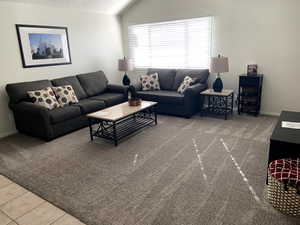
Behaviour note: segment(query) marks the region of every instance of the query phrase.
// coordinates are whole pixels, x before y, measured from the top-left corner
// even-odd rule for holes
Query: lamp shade
[[[226,57],[215,57],[211,58],[211,61],[210,72],[215,73],[222,73],[229,72],[229,67],[228,58]]]
[[[125,59],[120,59],[119,62],[119,71],[123,71],[127,72],[128,71],[132,71],[133,69],[133,64],[131,59],[129,59],[123,58]]]

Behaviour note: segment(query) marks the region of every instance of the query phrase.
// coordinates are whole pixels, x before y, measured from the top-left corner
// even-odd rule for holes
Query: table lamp
[[[128,59],[124,57],[124,59],[120,59],[119,62],[119,71],[121,71],[125,72],[122,82],[124,83],[122,84],[126,86],[130,85],[130,80],[127,74],[128,71],[132,71],[133,69],[133,65],[132,60]]]
[[[222,92],[223,87],[223,83],[221,79],[220,74],[221,73],[229,72],[229,68],[228,59],[227,57],[223,57],[220,55],[217,56],[219,57],[212,57],[211,60],[210,72],[215,73],[217,73],[216,79],[213,84],[213,90],[216,92]]]

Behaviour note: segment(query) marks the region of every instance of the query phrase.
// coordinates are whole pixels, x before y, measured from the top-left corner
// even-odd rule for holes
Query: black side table
[[[259,74],[255,76],[241,75],[239,77],[239,84],[238,105],[238,113],[245,113],[252,114],[256,116],[258,116],[260,111],[261,103],[262,90],[263,78],[263,74]]]
[[[208,101],[208,106],[201,111],[202,116],[205,112],[217,115],[223,115],[226,121],[227,120],[228,114],[233,114],[234,93],[234,91],[232,90],[222,90],[222,92],[216,92],[212,89],[208,89],[200,93],[205,97],[207,97]]]

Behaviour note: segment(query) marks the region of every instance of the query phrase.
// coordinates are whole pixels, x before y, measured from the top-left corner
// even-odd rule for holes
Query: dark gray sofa
[[[158,113],[165,114],[180,116],[184,117],[189,118],[196,113],[200,111],[203,105],[203,98],[200,94],[200,92],[206,90],[208,87],[207,81],[209,76],[209,70],[203,69],[192,70],[190,69],[181,69],[177,70],[173,69],[149,69],[147,73],[148,74],[158,73],[159,77],[159,81],[161,90],[149,91],[142,91],[140,82],[134,86],[136,86],[138,96],[144,100],[154,101],[158,102],[156,109]],[[196,83],[192,86],[187,89],[182,95],[176,91],[186,76],[189,76],[196,79]]]
[[[88,125],[88,121],[85,115],[92,112],[127,101],[126,88],[122,86],[108,84],[108,81],[105,75],[102,71],[92,73],[77,75],[51,80],[43,80],[28,82],[9,84],[6,87],[7,92],[10,99],[9,104],[10,109],[13,111],[16,127],[19,132],[43,139],[48,141],[70,132],[84,127]],[[72,85],[73,88],[79,101],[78,103],[63,107],[50,110],[32,103],[27,94],[27,91],[31,91],[53,86],[61,86],[64,85]]]

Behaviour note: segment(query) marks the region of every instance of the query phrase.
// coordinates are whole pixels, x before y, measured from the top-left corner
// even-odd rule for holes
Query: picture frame
[[[256,64],[251,64],[247,65],[247,75],[254,76],[256,76],[258,72],[258,65]]]
[[[16,24],[16,28],[23,67],[24,68],[39,67],[72,64],[68,34],[68,30],[67,27],[52,26],[34,25]]]

